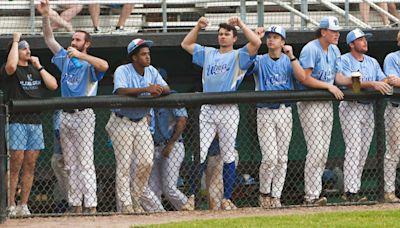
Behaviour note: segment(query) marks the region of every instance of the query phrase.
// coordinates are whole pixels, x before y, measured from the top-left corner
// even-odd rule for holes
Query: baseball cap
[[[268,27],[266,31],[266,34],[271,33],[275,33],[279,35],[284,39],[286,39],[286,32],[284,28],[280,26],[274,25],[269,27]]]
[[[366,37],[367,39],[373,36],[371,35],[373,34],[368,33],[364,33],[361,29],[357,28],[353,30],[348,33],[346,37],[346,42],[348,45],[357,39],[362,37]]]
[[[18,42],[18,49],[21,49],[30,48],[29,44],[26,40],[22,40]]]
[[[339,24],[339,22],[337,18],[333,16],[329,16],[322,18],[320,22],[319,28],[324,29],[328,29],[334,31],[338,31],[342,29],[342,28]]]
[[[128,55],[132,55],[131,54],[134,50],[140,46],[144,46],[143,45],[150,47],[149,48],[153,45],[153,41],[140,39],[141,38],[137,38],[137,39],[132,40],[129,44],[127,48]]]

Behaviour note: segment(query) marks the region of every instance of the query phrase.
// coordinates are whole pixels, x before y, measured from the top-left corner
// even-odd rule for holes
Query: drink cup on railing
[[[362,74],[358,71],[355,72],[353,72],[351,73],[352,83],[352,89],[353,93],[360,93],[361,87],[361,82],[360,82]]]

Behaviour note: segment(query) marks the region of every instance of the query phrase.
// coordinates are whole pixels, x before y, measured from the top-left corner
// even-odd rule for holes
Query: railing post
[[[349,0],[346,0],[345,3],[345,26],[348,27],[349,25],[349,11],[350,9],[349,4]]]
[[[163,0],[162,3],[162,11],[163,27],[163,31],[165,34],[168,30],[167,25],[167,4],[166,0]]]
[[[194,191],[195,196],[195,208],[198,210],[201,202],[201,179],[203,174],[201,168],[200,146],[200,133],[199,124],[200,107],[196,107],[195,109],[194,107],[194,115],[193,113],[194,119],[193,131],[194,133],[194,139],[193,144],[194,142],[193,149],[194,147],[193,154],[193,173],[191,174],[194,178],[193,179],[194,183],[190,183],[195,185],[195,193]]]
[[[258,16],[257,21],[258,19],[257,26],[260,27],[264,27],[264,0],[257,0],[257,18]]]
[[[385,144],[385,127],[384,120],[385,100],[383,99],[378,99],[376,100],[375,113],[375,118],[374,116],[375,121],[376,147],[377,154],[376,152],[377,166],[377,178],[379,182],[378,187],[378,199],[382,199],[384,192],[384,166]]]
[[[35,9],[34,0],[30,0],[30,19],[31,33],[32,35],[35,34]]]
[[[303,14],[308,16],[308,1],[306,0],[301,0],[301,11]],[[304,30],[307,26],[307,22],[303,17],[301,20],[301,29]]]
[[[6,114],[7,116],[6,109],[4,99],[4,95],[2,91],[0,89],[0,111],[1,109],[0,118],[0,223],[2,223],[6,220],[7,216],[7,162],[8,164],[6,145]]]
[[[240,16],[241,20],[245,23],[247,23],[246,18],[246,1],[244,0],[240,0]]]

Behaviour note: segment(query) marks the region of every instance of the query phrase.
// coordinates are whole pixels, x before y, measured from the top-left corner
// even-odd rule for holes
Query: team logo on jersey
[[[228,64],[224,64],[220,65],[217,64],[213,65],[209,65],[206,70],[206,76],[214,76],[219,74],[223,74],[227,72],[229,72],[230,68],[229,68]]]
[[[32,74],[27,74],[27,77],[28,81],[33,81]]]

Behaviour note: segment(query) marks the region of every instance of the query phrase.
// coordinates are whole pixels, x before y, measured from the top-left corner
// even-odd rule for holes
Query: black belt
[[[67,109],[69,110],[63,109],[63,113],[64,112],[72,114],[85,110],[85,108],[81,109]]]
[[[166,145],[168,141],[163,141],[165,142],[154,143],[155,146],[162,146]],[[177,143],[183,143],[183,139],[180,139],[175,142]]]
[[[366,105],[371,104],[371,102],[363,101],[357,101],[358,104]]]
[[[400,106],[400,104],[396,103],[391,103],[392,107],[395,107],[396,108]]]
[[[114,111],[115,116],[119,117],[120,118],[124,118],[124,117],[130,120],[131,121],[136,123],[143,119],[143,117],[141,118],[133,119],[135,118],[130,118],[128,117],[115,112]]]

